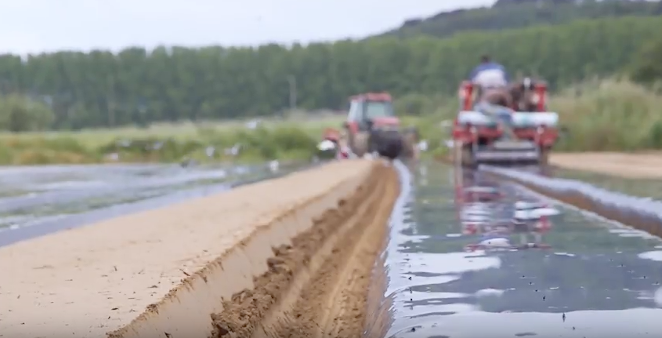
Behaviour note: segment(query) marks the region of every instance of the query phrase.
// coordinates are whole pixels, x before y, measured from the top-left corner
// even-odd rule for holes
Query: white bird
[[[241,144],[236,143],[233,147],[232,147],[228,149],[225,149],[225,153],[226,155],[237,156],[241,148]]]
[[[212,158],[214,156],[216,149],[212,146],[208,146],[205,150],[207,157]]]
[[[258,120],[252,120],[246,123],[246,128],[251,129],[251,130],[256,129],[260,121]]]
[[[428,147],[428,143],[427,140],[422,140],[417,144],[417,148],[421,151],[427,151]]]
[[[276,160],[274,160],[269,162],[269,169],[273,172],[274,172],[278,171],[279,167],[279,162]]]

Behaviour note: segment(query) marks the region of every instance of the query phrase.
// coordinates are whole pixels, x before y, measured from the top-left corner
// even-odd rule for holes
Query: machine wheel
[[[350,144],[351,144],[351,148],[354,153],[359,157],[364,156],[368,151],[369,143],[369,135],[366,133],[358,133],[354,134]]]
[[[378,152],[379,148],[379,142],[384,142],[380,138],[376,133],[373,133],[369,134],[366,142],[367,146],[367,153],[371,153]]]
[[[460,161],[462,166],[468,168],[474,168],[478,165],[477,164],[473,155],[473,153],[472,149],[470,145],[464,145],[466,146],[462,147],[460,155],[461,155]]]
[[[380,156],[385,157],[391,160],[395,159],[403,155],[403,138],[399,133],[395,132],[382,132],[377,134],[373,134],[372,142],[370,142],[371,146],[371,151],[376,151]]]
[[[417,157],[416,154],[416,148],[418,140],[418,135],[417,130],[412,128],[413,129],[408,130],[402,135],[403,145],[403,156],[409,159]]]
[[[547,166],[549,163],[549,159],[550,149],[548,148],[541,148],[540,151],[539,155],[538,164],[542,166]]]

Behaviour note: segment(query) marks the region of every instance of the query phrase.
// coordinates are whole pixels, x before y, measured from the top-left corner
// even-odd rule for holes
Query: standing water
[[[26,167],[0,167],[0,246],[9,244],[62,230],[91,224],[101,220],[164,206],[193,198],[201,197],[225,191],[238,184],[272,178],[309,166],[301,163],[275,167],[270,163],[251,166],[205,165],[184,168],[178,165],[139,164],[135,165],[93,165]]]
[[[390,317],[388,328],[374,320],[367,325],[366,337],[435,337],[464,338],[533,336],[538,337],[662,337],[662,241],[644,233],[595,218],[573,209],[557,205],[558,213],[548,207],[538,221],[521,225],[513,217],[516,202],[526,201],[530,205],[547,203],[531,193],[511,184],[491,181],[477,173],[460,173],[447,166],[433,163],[423,163],[410,171],[399,164],[403,189],[391,219],[391,233],[384,257],[384,269],[387,275],[387,289],[380,307],[368,315],[371,319]]]

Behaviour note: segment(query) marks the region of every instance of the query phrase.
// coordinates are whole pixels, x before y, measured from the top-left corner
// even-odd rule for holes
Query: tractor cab
[[[395,127],[399,126],[400,121],[395,115],[391,95],[387,93],[369,93],[354,96],[350,98],[350,105],[346,124],[353,133],[360,131],[368,131],[375,127]]]

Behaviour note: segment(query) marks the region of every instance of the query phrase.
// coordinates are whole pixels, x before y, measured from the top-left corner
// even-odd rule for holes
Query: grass
[[[73,132],[24,133],[16,134],[0,133],[0,164],[11,164],[94,163],[105,162],[107,154],[118,153],[122,162],[152,161],[171,162],[186,159],[206,160],[205,149],[211,145],[221,152],[214,160],[233,160],[248,162],[276,159],[288,160],[307,159],[316,153],[315,147],[326,127],[340,127],[345,115],[328,115],[317,117],[299,114],[284,120],[265,120],[260,128],[253,130],[246,129],[244,121],[166,124],[153,125],[145,129],[129,127],[125,128],[88,130]],[[560,124],[568,131],[562,137],[556,149],[562,151],[636,151],[662,148],[662,96],[655,91],[622,79],[586,81],[550,96],[550,109],[560,114]],[[441,122],[455,117],[458,105],[458,98],[441,96],[431,97],[411,93],[395,100],[396,111],[402,113],[404,125],[417,127],[422,138],[428,141],[429,149],[423,156],[442,156],[448,151],[442,142],[450,137],[448,131],[441,128]],[[242,144],[243,150],[238,157],[229,157],[223,154],[223,150],[236,144]],[[157,151],[144,150],[158,142],[163,142],[162,148]],[[132,147],[122,147],[117,143],[122,140],[134,140]]]
[[[170,138],[180,141],[199,139],[201,130],[213,130],[217,132],[230,132],[241,129],[246,129],[245,124],[250,121],[231,120],[229,121],[206,121],[195,123],[191,122],[171,123],[155,123],[146,128],[140,128],[132,126],[108,129],[85,129],[78,131],[70,131],[29,132],[13,134],[9,133],[0,133],[0,141],[15,139],[28,141],[46,139],[44,140],[73,139],[84,144],[87,148],[91,149],[105,145],[118,139],[129,139],[152,138],[163,139]],[[273,128],[295,124],[313,134],[321,134],[324,128],[330,125],[340,125],[345,116],[331,116],[327,115],[319,118],[313,118],[302,116],[292,117],[286,120],[274,119],[262,119],[266,128]]]
[[[283,120],[262,120],[262,124],[256,129],[248,129],[245,125],[246,121],[207,122],[199,123],[158,124],[145,128],[128,128],[84,130],[73,132],[9,133],[0,133],[0,165],[61,164],[73,164],[96,163],[111,161],[108,154],[118,154],[121,162],[167,162],[180,161],[185,159],[208,160],[204,150],[211,145],[217,150],[214,160],[235,160],[245,162],[260,161],[274,159],[302,159],[312,157],[316,151],[316,146],[325,127],[340,126],[343,116],[327,115],[322,117],[296,116]],[[224,154],[224,150],[236,144],[241,144],[242,150],[236,158]],[[130,146],[123,146],[121,141],[132,141]],[[148,149],[160,143],[160,149]]]
[[[560,142],[557,149],[564,151],[636,151],[662,148],[662,96],[652,90],[625,80],[609,79],[588,81],[569,88],[550,99],[550,109],[559,113],[560,123],[568,129],[568,133]]]

